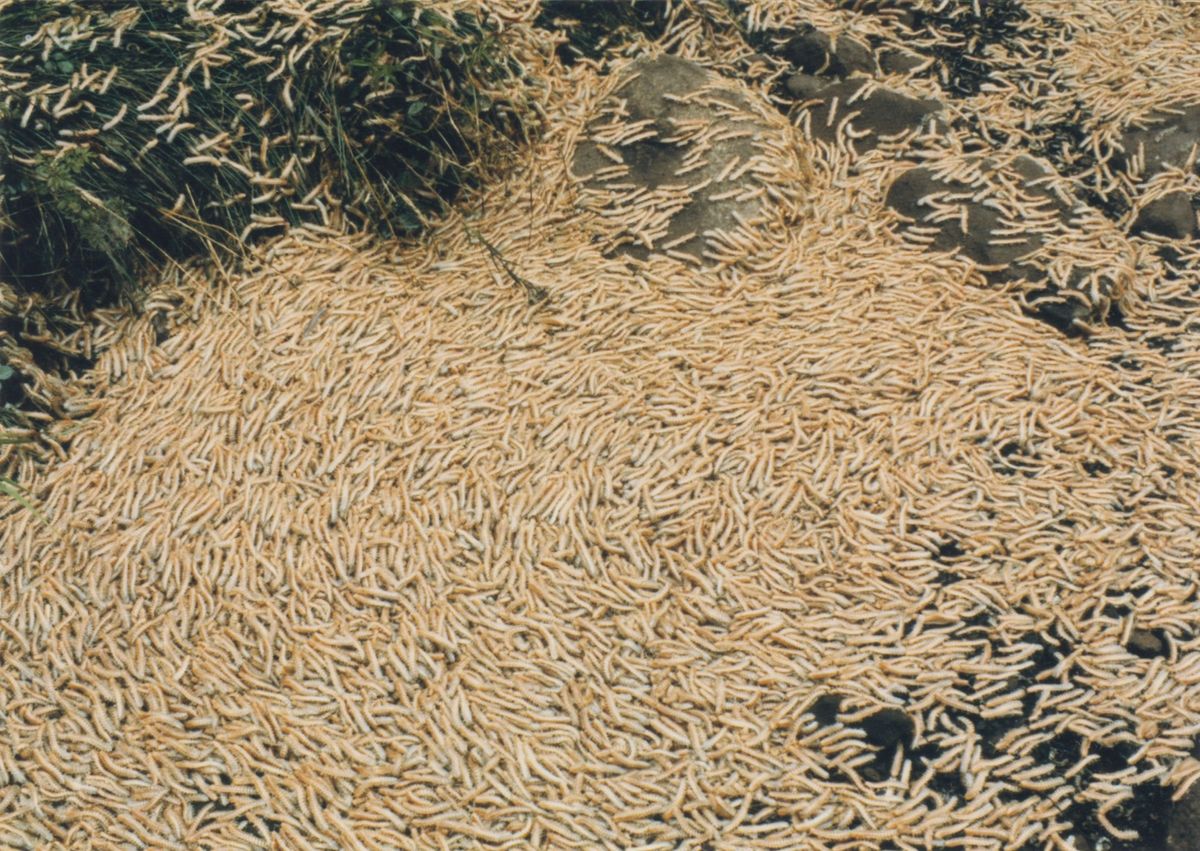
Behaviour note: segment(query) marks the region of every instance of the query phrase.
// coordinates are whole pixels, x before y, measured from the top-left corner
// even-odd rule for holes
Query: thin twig
[[[534,283],[517,273],[501,252],[480,233],[472,228],[468,228],[468,233],[482,244],[488,252],[491,258],[507,275],[514,283],[524,289],[531,305],[539,303],[548,299],[550,294],[548,289]]]

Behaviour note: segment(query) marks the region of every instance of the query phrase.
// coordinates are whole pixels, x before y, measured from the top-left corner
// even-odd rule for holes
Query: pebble
[[[1152,658],[1158,656],[1166,656],[1168,652],[1166,642],[1152,630],[1141,628],[1135,628],[1132,632],[1126,647],[1132,654],[1142,658]]]
[[[1166,194],[1142,207],[1132,226],[1132,232],[1136,234],[1153,234],[1173,239],[1191,239],[1198,234],[1196,212],[1191,197],[1187,192],[1181,190]]]

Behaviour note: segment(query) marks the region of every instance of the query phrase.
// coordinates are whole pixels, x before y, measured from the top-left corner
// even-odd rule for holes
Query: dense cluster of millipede
[[[758,150],[794,150],[806,175],[746,159],[763,196],[787,199],[787,215],[716,237],[703,263],[668,253],[653,193],[620,181],[635,171],[613,150],[614,186],[601,192],[572,176],[571,161],[585,140],[622,143],[616,80],[637,63],[629,46],[608,57],[521,57],[547,84],[547,129],[515,171],[408,243],[309,224],[253,252],[243,270],[221,277],[197,267],[155,283],[140,315],[100,314],[96,369],[71,386],[78,422],[48,425],[62,455],[52,464],[5,454],[48,520],[17,508],[0,517],[0,845],[17,848],[398,848],[827,849],[1186,849],[1172,819],[1200,783],[1200,476],[1200,345],[1193,316],[1200,287],[1200,243],[1130,233],[1126,215],[1089,206],[1082,184],[1134,199],[1163,187],[1102,155],[1140,115],[1177,102],[1200,61],[1183,50],[1200,24],[1163,4],[1024,0],[1020,38],[1033,43],[1038,20],[1057,20],[1064,79],[1025,101],[1007,96],[1003,63],[948,107],[977,115],[1006,157],[1043,137],[1025,128],[1084,109],[1097,156],[1073,173],[1090,233],[1055,235],[1059,250],[1123,272],[1116,319],[1071,339],[1020,311],[1021,282],[988,280],[974,261],[900,236],[886,190],[916,162],[964,174],[978,167],[979,136],[968,121],[935,140],[912,134],[869,147],[805,137],[802,123],[766,122]],[[674,3],[659,42],[641,45],[708,64],[747,103],[770,104],[781,67],[752,34],[812,26],[881,46],[902,37],[882,4],[773,0],[720,4]],[[887,84],[921,97],[944,97],[936,63]],[[507,2],[500,11],[513,27],[537,21],[539,4]],[[1123,64],[1156,83],[1140,105],[1117,71]],[[634,257],[610,251],[632,226],[652,250]],[[729,14],[748,32],[710,37]],[[1165,19],[1175,51],[1155,56]],[[663,196],[697,190],[667,180]]]

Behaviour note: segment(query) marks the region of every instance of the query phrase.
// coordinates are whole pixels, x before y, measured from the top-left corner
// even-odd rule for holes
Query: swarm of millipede
[[[13,848],[470,849],[1051,849],[1164,847],[1164,811],[1200,781],[1200,424],[1200,345],[1193,330],[1200,271],[1197,243],[1155,255],[1140,241],[1133,269],[1094,217],[1059,250],[1129,274],[1125,327],[1102,325],[1088,339],[1068,339],[1019,312],[1012,293],[987,288],[971,263],[899,238],[889,228],[883,191],[909,165],[884,148],[859,158],[786,129],[815,171],[798,220],[755,236],[736,262],[708,271],[660,252],[640,261],[604,255],[609,222],[567,173],[572,151],[612,90],[603,68],[582,60],[548,75],[550,128],[518,171],[482,191],[478,213],[452,215],[410,245],[307,226],[251,254],[246,269],[223,276],[194,268],[153,288],[145,311],[170,317],[165,341],[149,317],[105,315],[98,364],[72,406],[87,413],[57,464],[22,469],[50,524],[20,510],[0,515],[0,846]],[[1180,55],[1154,59],[1151,14],[1128,4],[1027,2],[1061,16],[1080,33],[1062,52],[1077,76],[1063,87],[1099,117],[1136,113],[1108,101],[1122,51],[1169,78]],[[802,17],[866,28],[837,2],[756,0],[744,17],[784,29]],[[983,120],[1015,131],[1025,106],[986,89],[968,100]],[[679,17],[664,34],[674,50],[694,60],[712,49],[695,18]],[[925,160],[965,169],[961,135]],[[1162,5],[1184,40],[1200,31]],[[551,294],[533,304],[519,277]],[[761,174],[771,190],[789,177],[782,170]]]

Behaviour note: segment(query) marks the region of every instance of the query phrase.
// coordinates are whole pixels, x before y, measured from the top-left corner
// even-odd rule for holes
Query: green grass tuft
[[[497,142],[519,136],[524,121],[519,65],[508,58],[493,26],[471,11],[444,12],[418,0],[353,0],[319,5],[307,15],[282,2],[148,0],[97,4],[63,0],[0,1],[0,278],[26,291],[81,287],[95,303],[136,278],[146,265],[216,247],[239,247],[257,233],[340,215],[393,234],[416,231],[469,181]]]
[[[302,223],[371,228],[389,236],[420,231],[461,191],[525,139],[534,114],[523,72],[482,5],[473,8],[427,0],[324,0],[301,4],[279,0],[0,0],[0,340],[23,349],[48,375],[83,368],[92,353],[37,341],[82,338],[83,315],[97,306],[136,301],[139,280],[168,260],[236,254],[256,239]],[[25,391],[36,378],[22,374],[0,385],[0,402],[56,413]]]

